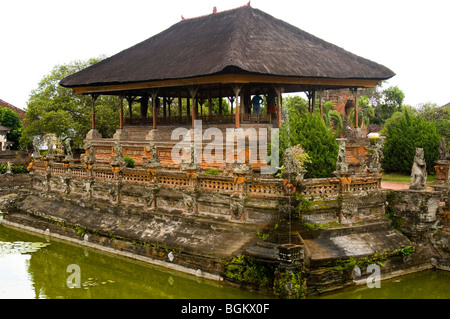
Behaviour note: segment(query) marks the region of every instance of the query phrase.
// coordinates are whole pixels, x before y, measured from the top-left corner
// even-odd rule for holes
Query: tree
[[[56,137],[65,139],[69,138],[73,141],[74,147],[82,147],[84,138],[91,127],[91,110],[92,100],[90,96],[79,95],[75,95],[72,90],[63,87],[59,85],[60,81],[67,76],[81,70],[102,60],[104,58],[96,58],[85,61],[75,61],[65,65],[56,65],[53,70],[40,81],[37,89],[33,90],[27,103],[26,118],[25,123],[29,125],[24,129],[20,142],[22,146],[30,145],[34,136],[43,136],[47,134],[54,134]],[[106,96],[99,96],[95,104],[96,112],[96,127],[104,137],[112,137],[116,129],[119,125],[119,116],[120,102],[116,97]]]
[[[7,135],[7,140],[13,143],[11,147],[12,150],[16,150],[19,149],[19,140],[22,134],[23,129],[23,125],[21,121],[18,113],[8,108],[0,107],[0,121],[1,125],[12,129]]]
[[[423,148],[427,165],[427,171],[431,174],[434,170],[434,162],[438,157],[438,151],[439,143],[441,138],[436,129],[436,125],[433,123],[424,119],[420,114],[411,114],[406,107],[403,111],[394,113],[392,117],[386,121],[385,127],[380,133],[386,136],[386,141],[383,150],[384,155],[383,164],[383,168],[388,172],[394,172],[410,174],[413,163],[416,148]]]
[[[287,117],[280,129],[279,147],[281,164],[283,161],[283,156],[286,149],[292,146],[300,145],[309,156],[312,162],[306,164],[306,178],[311,178],[330,177],[336,168],[336,162],[338,151],[338,144],[332,131],[328,129],[318,113],[309,114],[309,112],[301,111],[303,108],[303,103],[294,103],[299,101],[295,99],[293,103],[285,103],[290,106],[287,110]]]
[[[402,90],[396,86],[392,86],[386,89],[382,90],[382,82],[374,88],[370,89],[366,89],[362,92],[363,97],[367,97],[367,101],[363,101],[367,106],[371,106],[373,109],[373,115],[369,117],[371,124],[383,125],[387,119],[391,117],[394,113],[401,110],[405,96]]]
[[[426,103],[418,106],[418,110],[421,115],[427,120],[435,123],[438,133],[443,137],[444,137],[447,143],[450,143],[450,108],[440,107],[436,104],[430,103]]]

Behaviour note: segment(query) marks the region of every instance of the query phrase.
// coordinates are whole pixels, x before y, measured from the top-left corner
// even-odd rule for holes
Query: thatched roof
[[[240,74],[263,75],[302,78],[360,79],[365,80],[385,80],[395,75],[392,71],[381,65],[351,53],[337,46],[324,41],[268,14],[248,6],[192,19],[182,20],[164,31],[136,45],[62,80],[60,84],[69,88],[114,85],[190,78],[224,74]]]

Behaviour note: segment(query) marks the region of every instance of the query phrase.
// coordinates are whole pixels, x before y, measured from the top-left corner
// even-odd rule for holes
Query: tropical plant
[[[337,110],[333,109],[334,105],[331,101],[327,101],[329,102],[324,103],[322,107],[323,109],[323,119],[327,127],[331,128],[334,132],[336,136],[339,136],[343,129],[343,121],[341,115]]]

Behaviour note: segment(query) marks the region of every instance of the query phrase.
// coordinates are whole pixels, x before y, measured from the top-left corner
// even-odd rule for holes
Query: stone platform
[[[368,225],[348,227],[336,229],[320,230],[316,238],[303,239],[304,243],[311,253],[310,263],[312,267],[320,266],[337,259],[343,259],[352,257],[356,259],[363,257],[371,256],[377,253],[392,252],[412,244],[409,240],[391,227],[389,222],[379,222]]]

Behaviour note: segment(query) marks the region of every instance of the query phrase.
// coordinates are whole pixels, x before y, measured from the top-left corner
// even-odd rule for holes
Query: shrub
[[[288,117],[280,129],[280,160],[282,164],[285,150],[291,146],[300,145],[308,155],[310,159],[305,165],[307,172],[305,178],[312,178],[331,177],[336,168],[336,162],[338,151],[338,144],[334,135],[326,126],[320,115],[315,113],[311,114],[307,112],[301,112],[296,109],[291,108],[288,113]]]
[[[210,175],[220,175],[220,170],[212,168],[210,169],[209,170],[205,172],[205,174]]]
[[[16,174],[23,174],[28,172],[23,166],[17,165],[11,165],[11,173]],[[0,174],[3,174],[7,172],[7,163],[4,163],[0,165]]]
[[[427,170],[430,174],[434,172],[434,162],[438,157],[438,148],[441,137],[437,132],[435,124],[426,120],[420,114],[410,114],[406,108],[404,111],[395,113],[392,118],[387,120],[385,128],[380,132],[387,137],[383,150],[384,156],[382,167],[387,172],[394,172],[410,174],[414,159],[416,148],[423,148],[427,165]]]
[[[134,159],[128,156],[124,156],[124,159],[126,163],[126,167],[130,168],[134,168],[135,167],[135,163]]]

